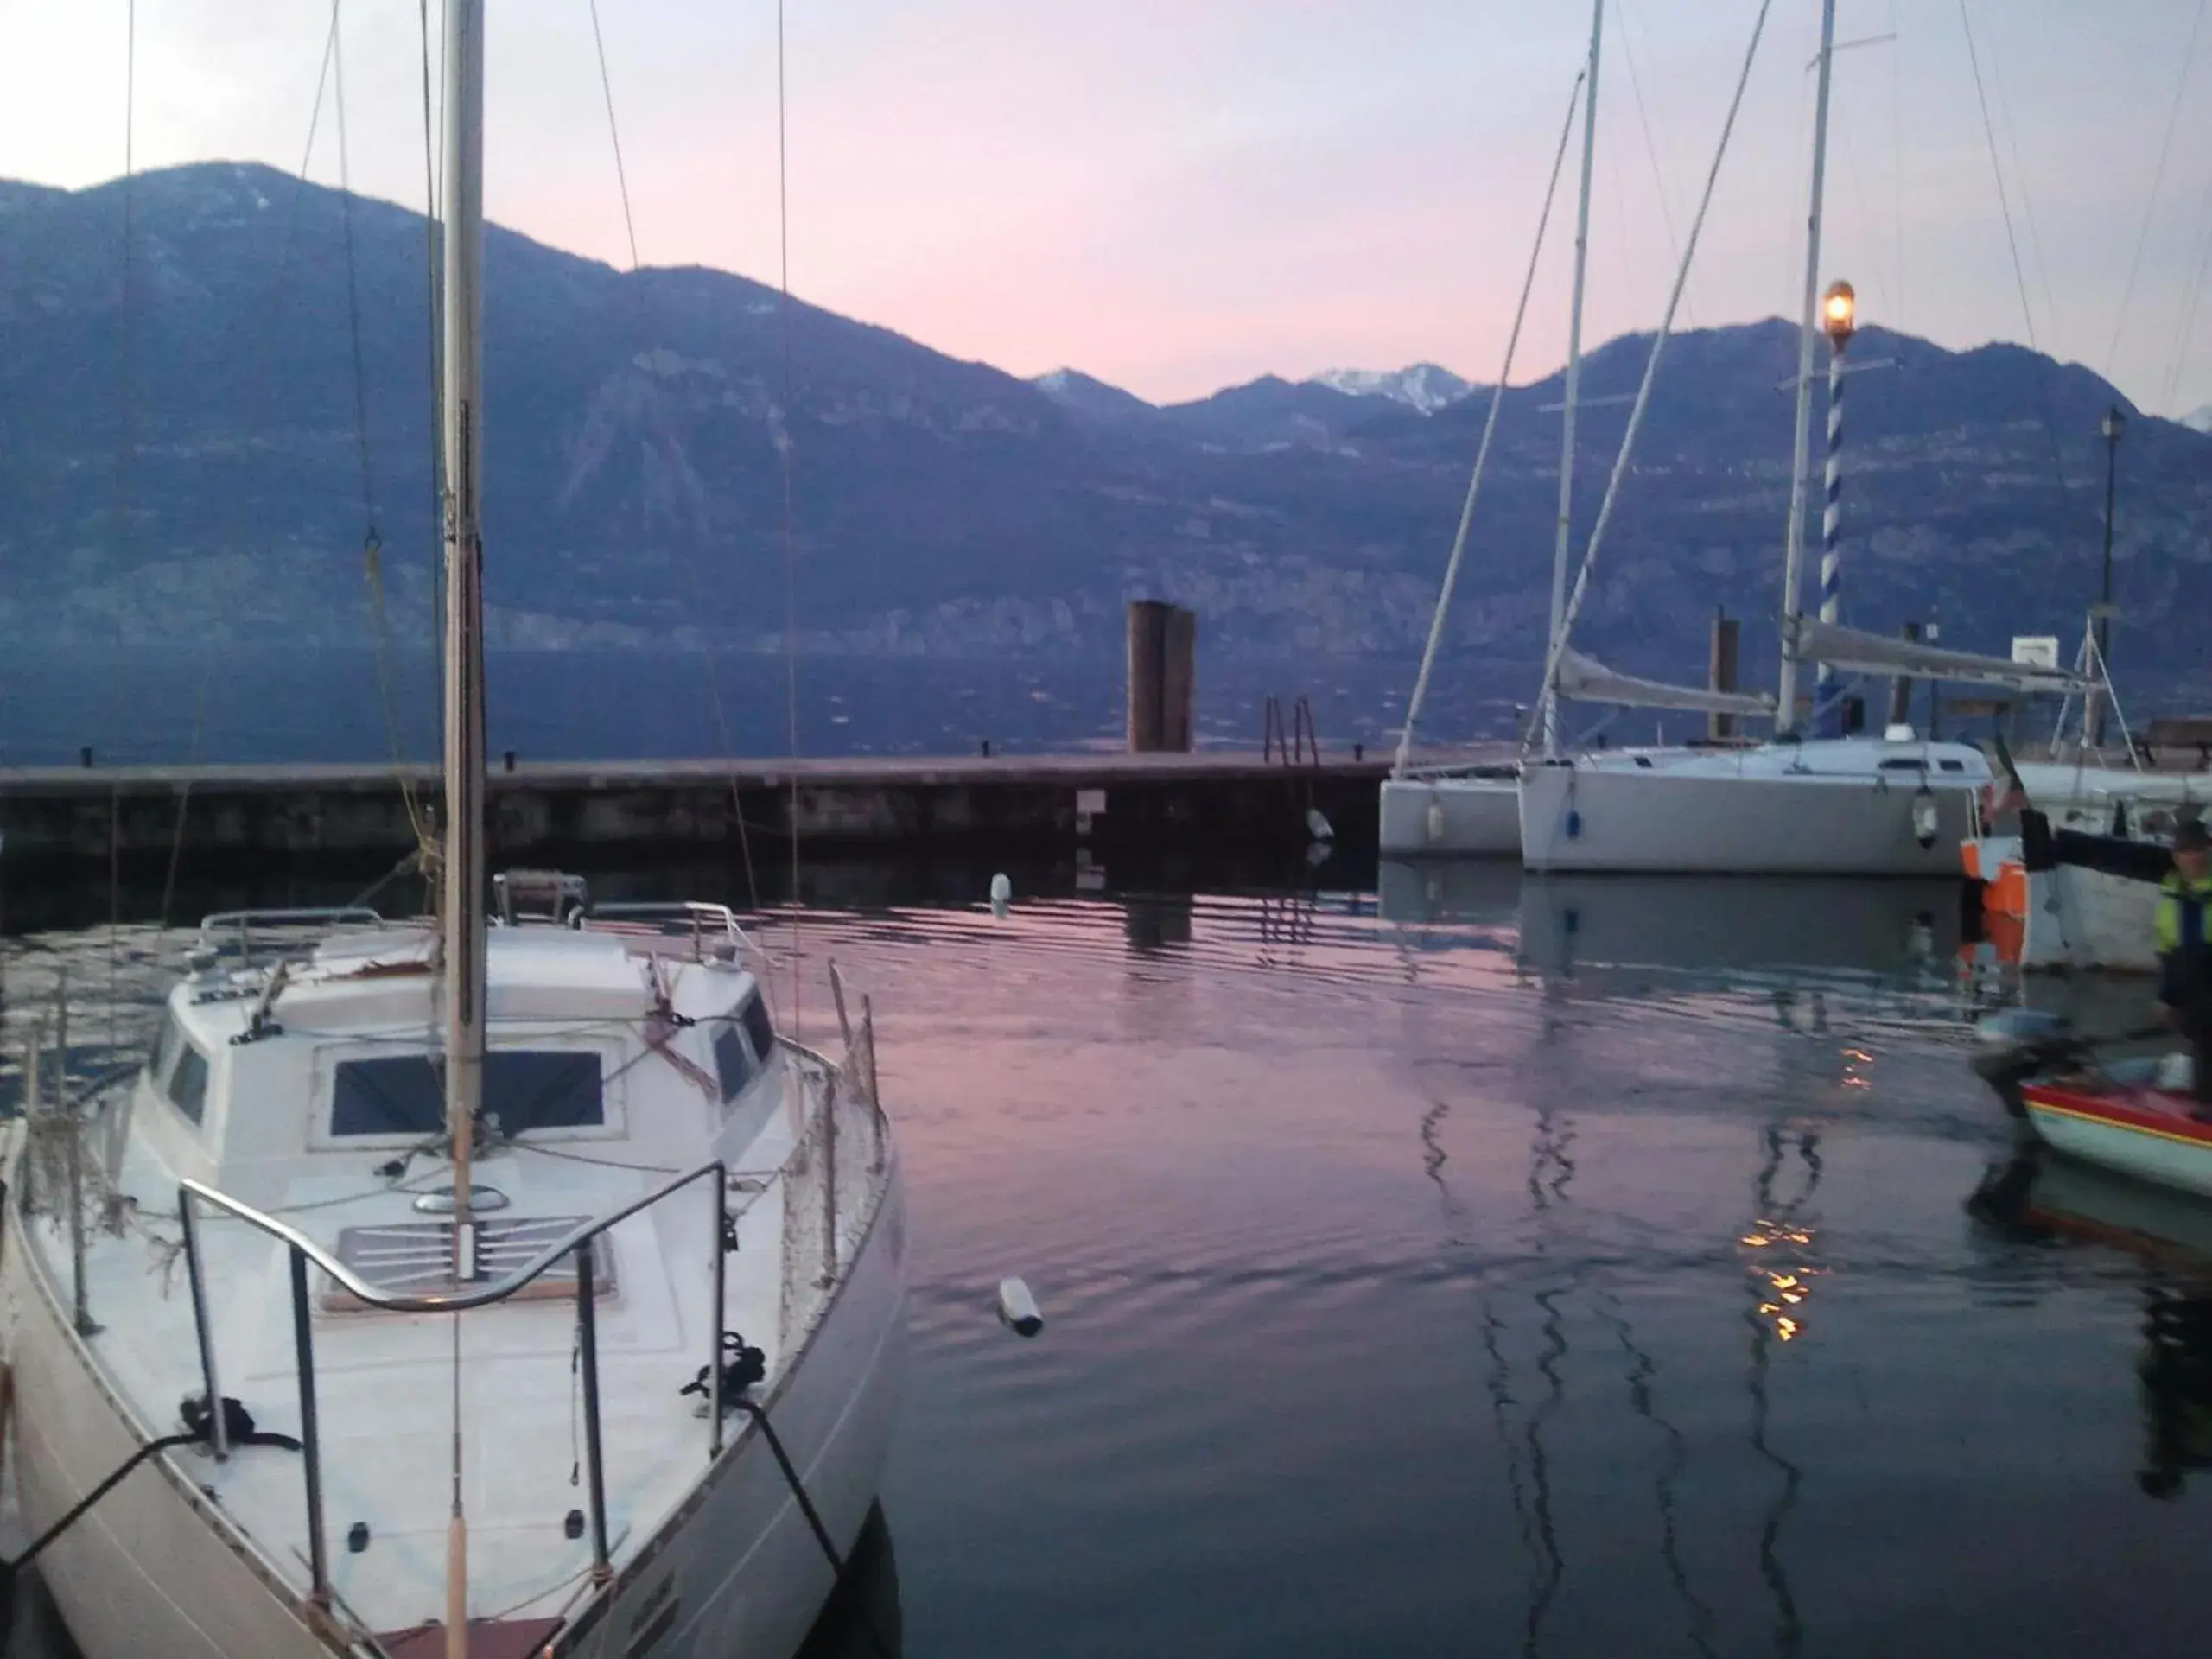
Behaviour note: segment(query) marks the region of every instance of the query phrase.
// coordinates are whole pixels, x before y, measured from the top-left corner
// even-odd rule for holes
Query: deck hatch
[[[448,1220],[358,1226],[342,1229],[338,1239],[338,1257],[347,1268],[381,1290],[399,1294],[426,1294],[454,1289],[452,1224]],[[547,1246],[590,1219],[586,1216],[487,1219],[478,1223],[477,1246],[481,1281],[495,1280],[519,1268]],[[573,1254],[563,1259],[516,1294],[514,1300],[573,1298],[576,1290]],[[593,1242],[595,1294],[602,1299],[614,1295],[617,1285],[615,1262],[608,1236],[602,1234]],[[332,1311],[360,1311],[366,1306],[334,1282],[324,1286],[321,1306]]]

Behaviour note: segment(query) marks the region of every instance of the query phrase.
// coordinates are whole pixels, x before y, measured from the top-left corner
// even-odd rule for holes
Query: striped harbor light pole
[[[1840,578],[1839,549],[1843,405],[1843,366],[1845,352],[1855,327],[1855,295],[1851,284],[1839,280],[1826,289],[1821,306],[1822,324],[1832,346],[1829,363],[1827,432],[1819,619],[1825,626],[1840,624]],[[1815,702],[1817,724],[1825,731],[1840,733],[1843,722],[1842,712],[1834,698],[1834,669],[1824,661],[1819,667]]]

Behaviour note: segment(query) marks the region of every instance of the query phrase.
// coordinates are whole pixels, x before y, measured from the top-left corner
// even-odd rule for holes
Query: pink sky
[[[788,40],[791,280],[805,298],[1023,375],[1068,364],[1163,401],[1261,375],[1437,360],[1472,377],[1493,377],[1589,14],[1580,0],[1135,0],[1111,5],[1013,0],[791,2]],[[2175,413],[2212,401],[2212,346],[2183,332],[2212,216],[2212,37],[2188,51],[2202,0],[1968,0],[2042,346],[2109,373],[2137,403]],[[1867,318],[1958,345],[2027,335],[1956,5],[1932,0],[1841,0],[1840,37],[1897,35],[1839,57],[1827,275],[1853,278]],[[647,264],[705,263],[774,281],[778,265],[772,0],[601,0],[641,251]],[[1656,319],[1758,0],[1611,0],[1602,84],[1588,328],[1598,340]],[[226,156],[298,167],[328,15],[304,0],[139,0],[137,160],[143,167]],[[585,0],[492,0],[487,204],[493,218],[551,244],[621,264],[628,257]],[[1798,281],[1815,0],[1777,0],[1692,283],[1688,321],[1706,324],[1794,311]],[[122,168],[124,0],[0,1],[0,175],[81,187]],[[421,197],[420,62],[414,0],[345,0],[345,48],[355,188],[416,206]],[[1555,233],[1516,379],[1553,368],[1564,351],[1566,237]],[[2179,86],[2178,121],[2153,208],[2152,177]],[[310,172],[334,182],[337,151],[327,128]],[[2148,211],[2150,229],[2132,296],[2126,279]]]

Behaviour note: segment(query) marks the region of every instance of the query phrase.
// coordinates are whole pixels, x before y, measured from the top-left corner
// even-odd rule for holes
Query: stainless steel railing
[[[577,1224],[502,1277],[448,1290],[403,1294],[380,1287],[296,1227],[195,1179],[179,1183],[179,1209],[199,1356],[215,1456],[227,1459],[229,1446],[201,1236],[203,1206],[244,1222],[283,1246],[289,1257],[312,1593],[319,1605],[330,1602],[308,1268],[311,1263],[364,1307],[398,1313],[461,1313],[510,1300],[569,1257],[574,1261],[594,1578],[611,1577],[596,1342],[595,1242],[614,1227],[697,1183],[712,1179],[711,1281],[706,1376],[709,1458],[719,1457],[725,1443],[723,1382],[730,1166],[718,1158],[672,1177],[619,1208]],[[785,1361],[820,1318],[887,1186],[890,1155],[887,1121],[876,1097],[872,1012],[864,1003],[857,1031],[849,1025],[843,1065],[786,1036],[779,1039],[796,1063],[791,1085],[818,1094],[793,1151],[771,1179],[784,1184],[779,1355]]]
[[[713,1264],[707,1375],[709,1459],[719,1456],[723,1446],[722,1353],[724,1338],[728,1169],[716,1159],[677,1176],[617,1210],[580,1224],[511,1273],[484,1284],[423,1294],[398,1294],[378,1287],[296,1228],[195,1180],[180,1183],[179,1202],[197,1341],[214,1454],[226,1459],[230,1452],[200,1238],[197,1205],[209,1205],[265,1233],[287,1249],[289,1263],[312,1598],[321,1607],[330,1604],[308,1266],[311,1262],[364,1306],[397,1313],[457,1313],[506,1301],[568,1256],[575,1257],[594,1581],[603,1582],[612,1574],[607,1522],[596,1342],[593,1244],[602,1234],[688,1186],[711,1177],[715,1198],[709,1256]]]

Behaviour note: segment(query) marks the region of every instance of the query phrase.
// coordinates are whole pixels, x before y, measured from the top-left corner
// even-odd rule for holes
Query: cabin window
[[[753,1052],[764,1066],[774,1053],[775,1034],[766,1009],[760,995],[756,992],[747,997],[738,1015],[752,1043]]]
[[[509,1136],[538,1129],[593,1127],[605,1122],[601,1059],[594,1051],[499,1051],[486,1055],[481,1115]],[[442,1067],[431,1055],[415,1054],[341,1060],[334,1070],[331,1130],[334,1136],[435,1135],[445,1128]]]
[[[1893,758],[1882,760],[1879,764],[1879,769],[1885,771],[1925,771],[1925,765],[1923,760],[1916,759]]]
[[[149,1066],[149,1075],[156,1088],[163,1088],[184,1040],[181,1031],[173,1011],[165,1010]]]
[[[1938,761],[1940,770],[1946,772],[1961,772],[1966,769],[1963,761],[1956,759],[1945,759]]]
[[[738,1022],[730,1020],[717,1026],[713,1046],[722,1102],[727,1103],[738,1098],[760,1071]]]
[[[197,1125],[203,1120],[208,1068],[206,1058],[190,1042],[180,1040],[180,1052],[167,1086],[168,1097],[181,1114]]]

